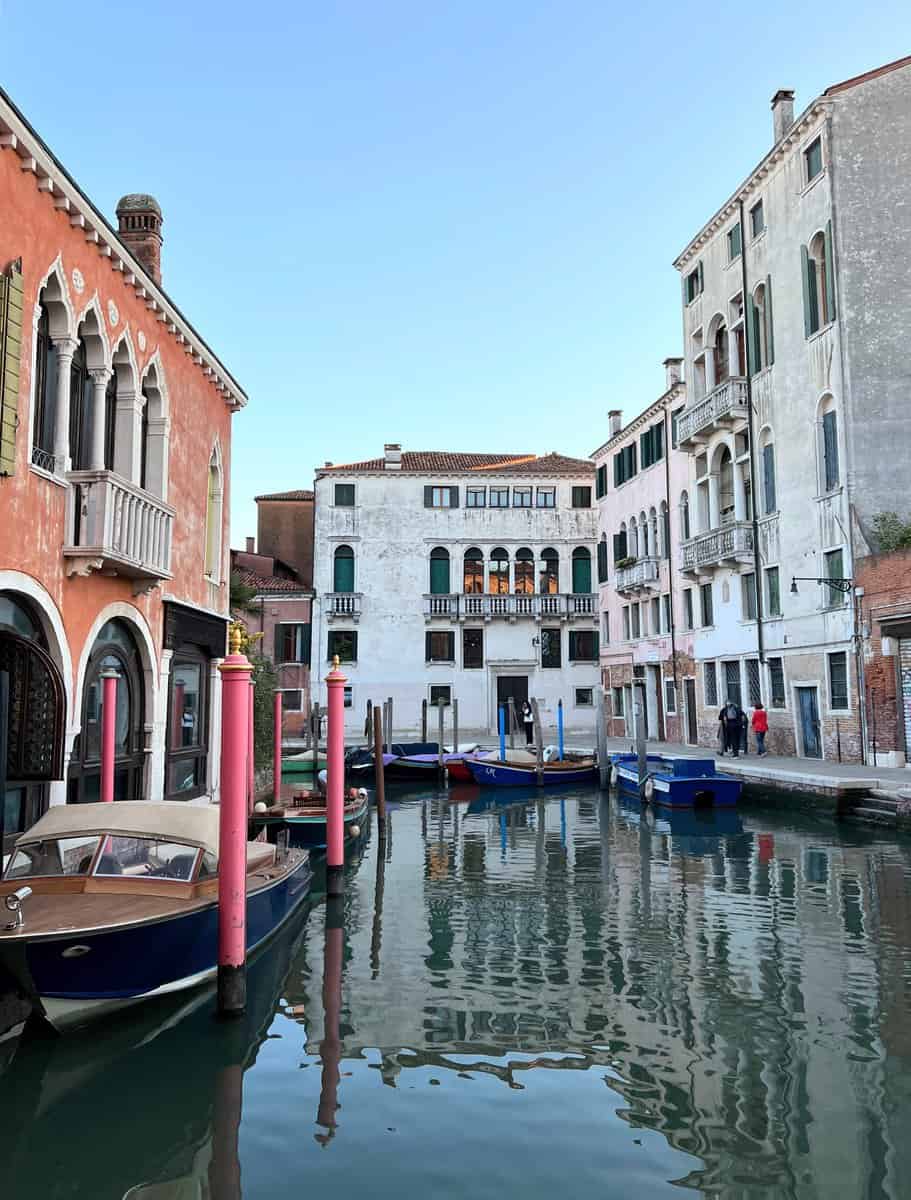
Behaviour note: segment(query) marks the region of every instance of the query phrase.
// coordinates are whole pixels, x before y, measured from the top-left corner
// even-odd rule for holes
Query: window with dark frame
[[[517,508],[532,507],[532,501],[533,491],[532,486],[514,486],[512,490],[512,506]]]
[[[805,173],[806,183],[810,183],[814,179],[822,172],[822,155],[821,138],[817,137],[804,151]]]
[[[574,662],[596,662],[599,654],[599,639],[597,631],[583,630],[569,630],[569,661]]]
[[[769,707],[774,708],[784,708],[786,704],[786,698],[783,665],[783,661],[780,657],[767,658],[769,681]]]
[[[488,505],[492,508],[499,507],[509,507],[509,499],[510,491],[508,487],[489,487]]]
[[[431,685],[429,691],[429,701],[431,709],[442,705],[443,707],[450,706],[451,702],[451,685]]]
[[[348,709],[353,707],[353,687],[349,685],[343,687],[343,707]]]
[[[763,201],[759,200],[750,210],[750,216],[751,234],[754,239],[765,230],[765,223]]]
[[[631,622],[631,638],[634,640],[639,639],[641,635],[641,627],[640,608],[638,603],[634,603],[630,606]]]
[[[824,553],[825,567],[825,578],[832,580],[843,580],[843,552],[841,548]],[[845,606],[847,595],[836,587],[824,583],[824,607],[833,608]]]
[[[542,628],[541,633],[541,668],[560,668],[562,664],[561,643],[561,630],[557,628]]]
[[[606,465],[602,465],[597,468],[596,475],[596,498],[599,499],[604,497],[607,493],[607,469]]]
[[[750,658],[745,660],[748,690],[748,702],[751,707],[754,707],[761,702],[761,678],[759,661],[755,658]]]
[[[282,697],[282,709],[286,712],[298,712],[302,710],[302,689],[278,689]]]
[[[824,484],[826,492],[833,491],[839,484],[840,478],[837,432],[837,415],[833,410],[823,414],[823,447],[824,469]]]
[[[425,661],[429,663],[438,662],[453,663],[455,659],[454,640],[455,636],[454,631],[426,631],[425,636]]]
[[[329,630],[327,644],[327,657],[330,662],[337,655],[341,663],[357,663],[358,637],[357,631],[347,630]]]
[[[571,492],[571,504],[573,508],[591,508],[592,491],[591,486],[573,486]]]
[[[711,583],[707,583],[700,586],[701,615],[701,623],[702,627],[708,627],[714,625],[713,608],[713,595]]]
[[[612,687],[612,703],[613,715],[616,717],[623,717],[625,712],[624,701],[624,693],[622,687]]]
[[[672,612],[671,603],[671,595],[668,593],[663,595],[662,600],[662,615],[663,619],[662,632],[666,634],[670,633]]]
[[[184,646],[173,653],[169,680],[167,754],[164,796],[167,800],[190,800],[205,793],[207,781],[209,708],[209,657],[194,646]]]
[[[693,593],[691,588],[687,588],[683,590],[684,613],[684,628],[689,631],[694,629]]]
[[[675,715],[677,710],[676,705],[676,690],[673,678],[666,678],[664,682],[665,684],[665,709],[668,715]]]
[[[629,606],[624,606],[621,613],[622,625],[622,637],[624,641],[630,640],[630,611]]]
[[[553,487],[538,487],[536,494],[536,507],[550,509],[555,508],[555,503],[556,489]]]
[[[485,487],[468,487],[466,490],[466,508],[482,508],[486,507],[486,499],[487,491]]]
[[[728,261],[733,262],[740,256],[742,248],[741,229],[739,222],[727,231],[727,237]]]
[[[458,506],[458,488],[450,486],[432,485],[425,488],[425,496],[429,492],[429,504],[425,501],[425,507],[438,508],[449,508]]]
[[[701,260],[697,265],[694,270],[687,275],[685,281],[685,287],[686,303],[689,304],[703,291],[703,272]]]
[[[351,507],[355,505],[355,485],[352,483],[336,483],[334,489],[334,503],[336,507]]]
[[[476,669],[483,668],[483,629],[477,628],[463,628],[462,634],[463,654],[462,665],[464,669]]]
[[[309,664],[310,656],[311,627],[309,623],[299,622],[291,623],[283,622],[276,625],[275,630],[275,664],[296,663]]]
[[[756,619],[757,609],[756,580],[754,572],[746,572],[741,577],[742,605],[742,615],[744,620],[752,621]]]
[[[849,708],[847,653],[843,651],[828,654],[829,692],[830,708],[834,710],[845,710]]]
[[[779,572],[779,567],[770,567],[765,570],[766,588],[766,616],[771,617],[781,616],[781,606]]]
[[[594,692],[592,688],[575,688],[575,707],[588,707],[593,706],[594,700]]]
[[[705,703],[707,707],[714,708],[718,703],[717,676],[717,669],[715,661],[705,662],[703,666],[704,676],[704,683]]]
[[[684,411],[685,406],[680,407],[671,413],[671,442],[672,448],[677,448],[678,442],[678,425],[679,419]]]

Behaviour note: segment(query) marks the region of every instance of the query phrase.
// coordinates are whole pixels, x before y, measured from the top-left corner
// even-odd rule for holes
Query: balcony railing
[[[325,593],[325,609],[328,621],[342,619],[357,622],[360,618],[362,606],[362,594],[356,593],[333,593]]]
[[[747,399],[747,382],[745,378],[732,377],[715,387],[706,397],[689,407],[679,416],[677,424],[677,437],[678,447],[685,450],[693,450],[717,427],[725,427],[741,419],[746,419],[748,414]]]
[[[575,594],[497,594],[450,594],[424,595],[424,614],[426,620],[445,619],[462,621],[475,619],[479,620],[531,618],[538,621],[547,619],[570,620],[580,617],[596,617],[598,612],[596,595],[588,593]]]
[[[681,569],[685,572],[697,572],[716,567],[731,560],[751,562],[753,555],[753,532],[751,522],[738,521],[699,535],[682,544],[682,562]]]
[[[170,561],[175,511],[160,499],[108,471],[71,471],[67,477],[72,486],[68,522],[68,542],[63,551],[68,560],[68,574],[87,574],[94,570],[104,570],[152,584],[156,581],[171,578]]]
[[[655,557],[639,558],[635,563],[625,567],[617,568],[614,579],[614,587],[617,592],[636,592],[650,589],[659,585],[659,560]]]

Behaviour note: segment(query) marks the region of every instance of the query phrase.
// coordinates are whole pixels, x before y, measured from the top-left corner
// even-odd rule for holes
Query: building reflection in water
[[[456,818],[452,797],[437,796],[396,812],[397,852],[375,877],[364,871],[353,882],[347,903],[349,951],[344,978],[342,1057],[353,1058],[378,1050],[382,1080],[394,1087],[402,1073],[420,1066],[495,1077],[512,1087],[529,1071],[604,1069],[605,1085],[623,1100],[621,1114],[633,1127],[658,1130],[673,1147],[702,1159],[703,1167],[684,1180],[691,1188],[784,1196],[911,1195],[911,1158],[902,1127],[909,1105],[911,858],[908,847],[795,815],[659,814],[589,796],[546,801],[536,794],[505,805],[475,792]],[[323,1016],[308,999],[307,1049],[321,1049]],[[377,902],[382,905],[382,956],[377,931]],[[318,954],[309,933],[307,958]]]

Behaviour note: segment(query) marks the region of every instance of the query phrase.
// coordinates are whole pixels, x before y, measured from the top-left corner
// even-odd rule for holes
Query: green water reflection
[[[402,793],[381,852],[375,823],[340,910],[330,914],[320,899],[250,968],[250,1010],[242,1024],[218,1025],[207,993],[79,1039],[25,1041],[0,1078],[0,1194],[7,1200],[66,1197],[158,1200],[293,1197],[312,1187],[331,1187],[333,1196],[457,1197],[654,1197],[680,1191],[727,1198],[911,1196],[911,1154],[904,1131],[911,1116],[911,848],[907,842],[769,808],[667,821],[585,791],[554,800],[456,789],[446,794]]]

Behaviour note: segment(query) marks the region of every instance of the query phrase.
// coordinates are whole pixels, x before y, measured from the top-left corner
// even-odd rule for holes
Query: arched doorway
[[[138,800],[144,797],[144,702],[142,665],[137,644],[127,622],[115,618],[105,623],[95,640],[86,669],[82,697],[81,729],[75,740],[69,768],[67,803],[86,803],[100,800],[100,767],[102,699],[102,672],[111,669],[118,673],[115,738],[114,800]]]
[[[0,848],[7,848],[14,838],[38,819],[48,807],[48,782],[62,777],[63,748],[66,707],[63,680],[48,652],[47,640],[37,611],[26,597],[14,592],[0,592],[0,670],[8,675],[9,687],[6,753],[6,787],[0,834]]]

